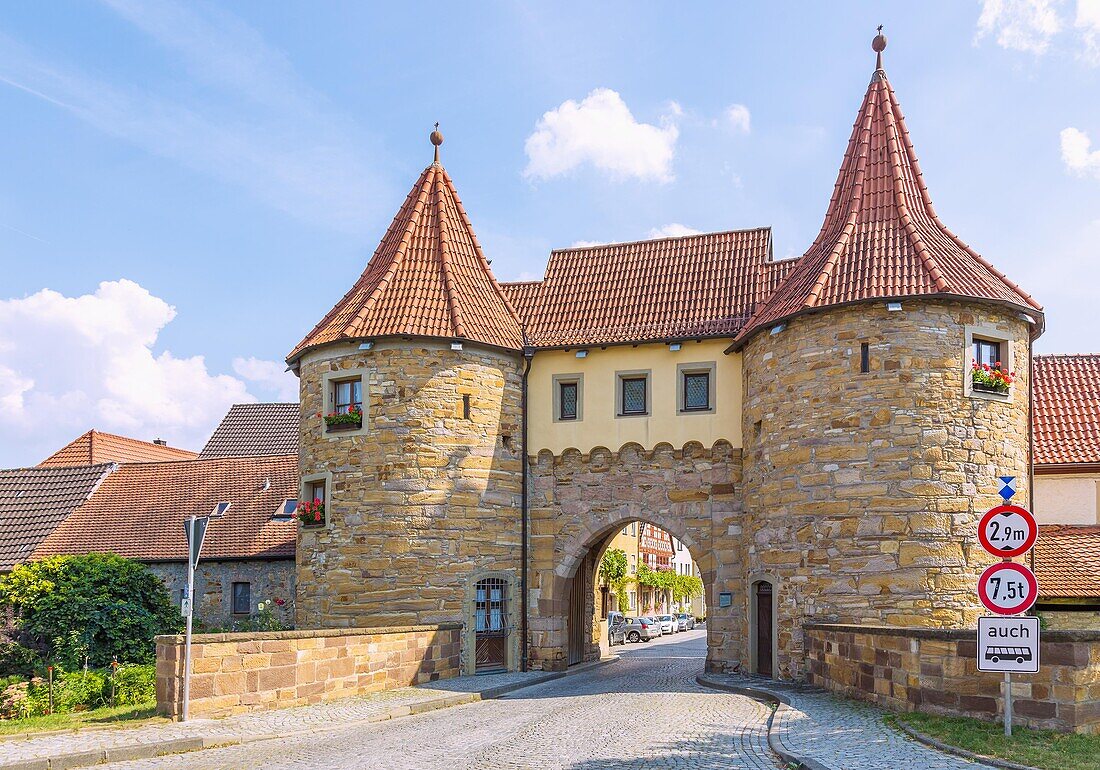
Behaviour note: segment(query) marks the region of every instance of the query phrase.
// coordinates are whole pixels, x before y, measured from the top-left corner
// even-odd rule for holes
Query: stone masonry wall
[[[195,619],[208,626],[228,626],[235,620],[245,618],[249,615],[233,615],[232,610],[232,582],[250,582],[251,603],[250,614],[256,613],[258,602],[272,602],[276,599],[284,600],[282,605],[273,604],[271,608],[275,615],[284,626],[294,625],[295,563],[293,559],[266,560],[207,561],[200,560],[195,573],[195,590],[197,601],[195,608]],[[149,563],[149,568],[164,582],[173,602],[178,605],[186,588],[187,573],[186,564],[181,562]]]
[[[920,711],[994,719],[1004,713],[1004,675],[977,671],[975,631],[810,624],[805,627],[809,683],[848,696],[873,702],[896,711]],[[1016,674],[1013,678],[1014,723],[1031,727],[1100,734],[1100,631],[1043,631],[1040,648],[1040,671],[1036,674]]]
[[[1027,500],[1027,326],[1013,310],[958,302],[905,300],[901,312],[887,312],[884,303],[870,303],[794,318],[780,334],[758,333],[744,349],[745,421],[746,570],[778,578],[778,673],[785,678],[802,676],[803,620],[956,627],[972,625],[980,611],[975,590],[977,573],[994,560],[976,543],[976,519],[999,501],[997,475],[1016,475],[1019,499]],[[1007,401],[968,397],[963,391],[972,358],[965,341],[965,326],[993,327],[1013,339],[1013,360],[1021,376]],[[869,342],[870,372],[860,373],[860,344]]]
[[[507,574],[517,586],[520,567],[520,511],[521,477],[520,430],[521,364],[519,357],[466,344],[463,351],[453,351],[447,342],[394,340],[377,342],[371,352],[337,344],[306,355],[300,367],[302,413],[300,462],[303,478],[316,473],[331,473],[326,511],[327,525],[321,529],[300,528],[297,552],[297,627],[326,628],[464,621],[463,601],[470,581],[486,570]],[[323,420],[323,373],[365,369],[364,404],[368,429],[360,436],[326,432]],[[469,396],[470,419],[463,416],[463,396]]]
[[[192,674],[190,696],[190,717],[222,717],[248,712],[308,705],[456,676],[459,672],[460,624],[444,624],[383,628],[195,635],[192,639]],[[177,719],[182,714],[184,636],[157,636],[156,641],[157,713]]]
[[[633,443],[614,452],[600,446],[585,454],[570,449],[558,457],[546,450],[530,460],[530,636],[529,663],[532,669],[557,670],[566,667],[569,583],[579,569],[587,582],[588,623],[595,608],[593,585],[598,568],[587,556],[605,546],[614,532],[634,520],[648,521],[664,529],[685,543],[700,568],[710,610],[708,621],[708,669],[722,671],[735,669],[744,654],[742,629],[746,623],[742,563],[741,451],[722,440],[709,449],[691,442],[679,450],[663,443],[648,451]],[[586,658],[598,655],[597,631],[588,628]],[[718,609],[717,592],[732,591],[737,598],[731,607]]]

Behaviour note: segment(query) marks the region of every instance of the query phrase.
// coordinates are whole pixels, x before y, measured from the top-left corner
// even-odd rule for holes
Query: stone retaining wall
[[[893,710],[969,716],[992,720],[1003,714],[1003,674],[978,672],[974,629],[940,629],[821,624],[804,625],[809,683],[851,697],[867,700]],[[1039,673],[1013,675],[1013,704],[1016,725],[1083,733],[1100,733],[1100,631],[1043,631]]]
[[[461,623],[373,628],[193,635],[190,717],[223,717],[241,713],[312,704],[457,676],[459,672]],[[158,713],[178,719],[182,712],[184,636],[156,636],[156,684]]]

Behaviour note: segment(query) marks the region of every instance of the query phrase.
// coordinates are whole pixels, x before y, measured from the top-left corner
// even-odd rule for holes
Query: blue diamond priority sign
[[[999,495],[1006,501],[1013,497],[1016,491],[1016,476],[1003,476],[998,478],[1000,483]]]

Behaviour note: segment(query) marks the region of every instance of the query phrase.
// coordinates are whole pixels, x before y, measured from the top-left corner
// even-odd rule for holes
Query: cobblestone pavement
[[[883,718],[885,712],[871,705],[835,697],[823,691],[790,684],[780,684],[747,677],[711,675],[707,678],[736,686],[749,686],[783,695],[790,701],[790,708],[780,710],[773,726],[773,732],[784,749],[795,756],[810,758],[832,770],[863,770],[890,767],[926,770],[982,770],[990,766],[940,752],[916,741],[886,725]]]
[[[351,727],[305,736],[112,765],[119,770],[131,770],[263,767],[267,770],[286,768],[399,768],[412,770],[478,768],[545,770],[621,770],[646,768],[755,769],[775,770],[778,766],[767,745],[766,725],[770,709],[754,699],[700,687],[694,680],[703,671],[705,632],[697,631],[615,649],[622,661],[521,690],[502,698],[387,722]]]

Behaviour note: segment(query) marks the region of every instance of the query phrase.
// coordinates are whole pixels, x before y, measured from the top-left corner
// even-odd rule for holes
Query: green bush
[[[121,663],[153,663],[155,652],[153,638],[156,634],[177,633],[182,629],[182,620],[162,582],[145,565],[110,554],[89,554],[81,556],[55,557],[17,567],[0,581],[0,606],[13,614],[16,639],[25,646],[45,650],[45,659],[71,672],[84,666],[105,667],[115,658]],[[0,674],[18,672],[0,670]]]
[[[156,700],[155,681],[155,665],[141,665],[129,664],[120,666],[114,676],[115,694],[114,705],[136,705]]]
[[[54,690],[54,711],[60,713],[93,709],[106,705],[109,692],[108,679],[105,674],[90,670],[64,673],[59,677],[55,677]]]

